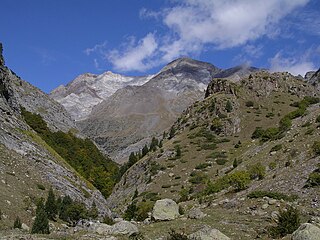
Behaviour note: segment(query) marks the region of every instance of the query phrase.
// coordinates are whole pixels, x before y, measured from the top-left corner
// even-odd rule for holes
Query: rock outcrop
[[[316,240],[320,239],[320,228],[312,224],[308,223],[303,223],[292,235],[292,240]]]
[[[203,240],[230,240],[230,238],[225,235],[218,230],[210,227],[209,226],[205,226],[205,227],[194,233],[188,236],[190,238],[188,239]]]
[[[176,202],[171,199],[160,199],[162,200],[157,200],[155,204],[153,209],[152,216],[154,220],[159,221],[173,220],[179,217],[179,207]]]

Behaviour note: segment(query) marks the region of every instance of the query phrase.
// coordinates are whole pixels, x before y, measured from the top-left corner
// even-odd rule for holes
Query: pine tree
[[[136,188],[133,196],[132,199],[133,200],[138,197],[138,190]]]
[[[226,104],[226,110],[227,112],[231,112],[233,109],[232,105],[229,99]]]
[[[174,137],[175,133],[175,131],[176,131],[174,127],[172,126],[169,133],[169,139],[172,139]]]
[[[179,145],[176,147],[176,157],[179,158],[181,157],[181,149]]]
[[[237,159],[234,159],[233,164],[233,168],[236,168],[238,166],[238,162]]]
[[[14,229],[17,228],[21,229],[22,225],[20,218],[17,216],[14,222],[14,226],[13,227]]]
[[[54,193],[52,187],[51,187],[48,194],[47,200],[45,204],[45,210],[49,219],[54,221],[57,214],[57,206]]]
[[[149,146],[145,145],[142,150],[142,157],[144,157],[149,151],[148,147]]]
[[[62,201],[59,215],[59,218],[64,221],[68,221],[68,216],[67,211],[70,205],[72,205],[73,201],[72,200],[69,196],[65,196]]]
[[[43,234],[48,234],[50,233],[49,228],[49,221],[46,213],[45,208],[43,201],[41,199],[37,205],[36,213],[36,217],[32,227],[31,233],[34,234],[38,233]]]
[[[137,158],[134,152],[131,152],[130,157],[129,155],[128,166],[130,167],[136,163],[137,162]]]

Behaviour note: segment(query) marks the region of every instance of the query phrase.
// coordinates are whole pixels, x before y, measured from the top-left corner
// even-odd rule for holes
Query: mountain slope
[[[174,61],[166,66],[155,76],[142,86],[129,86],[119,90],[110,97],[96,106],[92,111],[88,119],[78,122],[78,126],[82,129],[82,132],[91,138],[118,162],[126,161],[131,151],[135,151],[142,148],[149,137],[160,134],[172,124],[180,113],[193,102],[202,98],[206,86],[215,74],[221,70],[210,64],[186,58],[182,58]]]
[[[297,206],[304,220],[319,215],[319,187],[305,187],[311,174],[319,170],[320,155],[314,151],[314,147],[320,136],[319,118],[320,114],[319,91],[313,86],[287,73],[271,73],[260,71],[243,78],[236,83],[223,79],[213,79],[206,92],[206,98],[186,109],[172,127],[176,130],[174,136],[169,139],[165,138],[162,148],[149,153],[130,168],[123,176],[108,199],[108,203],[113,209],[124,212],[134,196],[138,207],[140,201],[153,201],[164,198],[171,198],[179,202],[186,211],[195,206],[200,207],[202,211],[208,214],[206,218],[195,220],[177,220],[159,224],[155,223],[144,227],[144,234],[151,239],[161,236],[161,231],[170,228],[179,229],[182,224],[186,232],[193,231],[203,224],[207,224],[221,230],[232,239],[253,239],[258,236],[263,239],[269,239],[267,228],[274,224],[270,219],[275,219],[280,209],[286,208],[290,204]],[[269,202],[270,198],[262,198],[265,194],[276,199]],[[259,199],[247,197],[250,193]],[[293,198],[295,203],[289,203]]]
[[[149,80],[153,76],[138,77],[134,77],[124,76],[117,74],[108,71],[100,75],[91,74],[89,73],[83,74],[79,76],[71,82],[65,86],[62,85],[52,91],[50,94],[51,97],[63,105],[75,121],[86,119],[91,112],[92,108],[110,96],[119,89],[120,89],[126,86],[138,86],[143,84]]]
[[[0,173],[1,183],[0,190],[1,214],[7,217],[1,222],[0,229],[11,227],[16,216],[19,215],[22,221],[30,226],[34,215],[35,205],[39,197],[45,197],[48,192],[43,189],[49,189],[50,185],[60,195],[68,195],[73,198],[86,204],[90,208],[94,200],[101,214],[106,214],[111,215],[111,211],[106,206],[106,201],[99,191],[81,176],[51,147],[27,124],[22,115],[21,110],[22,107],[28,111],[36,114],[43,119],[51,132],[77,132],[76,127],[70,116],[61,105],[54,101],[43,92],[17,77],[11,70],[4,66],[2,51],[0,51],[0,152]]]

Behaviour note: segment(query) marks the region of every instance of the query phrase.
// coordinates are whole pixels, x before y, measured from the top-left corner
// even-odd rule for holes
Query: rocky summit
[[[0,239],[149,239],[153,240],[196,239],[232,239],[236,240],[267,239],[319,239],[320,207],[320,111],[319,70],[307,74],[305,78],[284,72],[271,72],[246,66],[240,66],[223,70],[211,64],[187,58],[180,58],[168,64],[157,74],[144,77],[129,77],[107,72],[100,75],[83,74],[65,86],[61,86],[48,95],[20,78],[5,65],[0,46]]]

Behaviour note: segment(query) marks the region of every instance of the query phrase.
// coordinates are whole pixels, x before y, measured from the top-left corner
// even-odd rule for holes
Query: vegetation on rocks
[[[39,114],[34,114],[22,108],[21,111],[25,120],[31,128],[39,134],[42,139],[62,157],[79,173],[94,185],[105,197],[109,196],[116,182],[118,173],[118,167],[111,159],[105,158],[91,140],[78,138],[71,132],[65,133],[61,131],[53,132],[49,129],[46,123]]]

